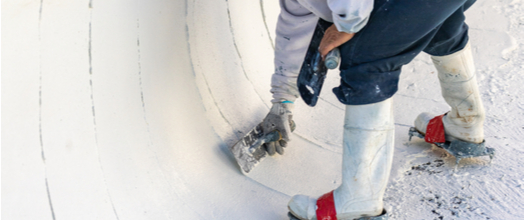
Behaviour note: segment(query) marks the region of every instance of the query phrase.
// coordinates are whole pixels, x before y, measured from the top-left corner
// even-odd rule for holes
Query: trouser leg
[[[341,102],[345,104],[367,104],[381,101],[389,98],[397,91],[399,77],[402,66],[408,63],[423,50],[431,48],[440,53],[446,48],[450,54],[463,48],[467,42],[467,27],[464,23],[464,12],[474,0],[445,0],[439,1],[433,0],[421,1],[399,0],[395,1],[381,0],[376,0],[368,24],[351,40],[340,46],[342,59],[340,68],[341,72],[341,85],[333,90]],[[454,43],[437,46],[445,40]]]
[[[463,21],[465,18],[463,13],[454,13],[451,17],[446,20],[424,51],[431,55],[434,64],[437,70],[442,94],[445,100],[451,107],[451,111],[442,118],[444,128],[448,141],[455,139],[475,143],[480,143],[484,141],[483,125],[485,114],[477,83],[475,69],[471,47],[468,41],[467,29],[467,25],[458,21]],[[428,114],[422,114],[417,118],[419,127],[423,118],[429,118]],[[468,2],[460,9],[463,11],[470,7],[473,2]]]

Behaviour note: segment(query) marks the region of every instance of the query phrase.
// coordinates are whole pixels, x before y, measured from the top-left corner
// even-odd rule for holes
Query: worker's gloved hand
[[[262,123],[264,135],[276,130],[281,134],[281,140],[272,142],[265,143],[263,147],[265,148],[269,155],[274,155],[276,152],[282,155],[284,151],[283,148],[286,147],[288,141],[292,131],[294,130],[294,123],[292,119],[292,111],[294,108],[294,103],[286,101],[282,103],[274,103],[268,114]]]

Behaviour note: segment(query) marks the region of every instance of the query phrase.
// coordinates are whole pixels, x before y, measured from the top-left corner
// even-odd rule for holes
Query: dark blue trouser
[[[376,103],[387,99],[394,95],[398,88],[398,84],[401,67],[409,62],[422,51],[435,56],[449,55],[462,49],[468,43],[468,27],[464,22],[465,18],[464,13],[476,0],[375,0],[374,7],[367,25],[348,42],[340,46],[342,60],[340,68],[341,85],[332,90],[341,102],[348,105],[356,105]]]

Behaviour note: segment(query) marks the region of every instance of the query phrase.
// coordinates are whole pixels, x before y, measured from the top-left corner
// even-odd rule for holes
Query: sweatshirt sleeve
[[[374,0],[328,0],[328,5],[332,12],[333,21],[339,31],[350,33],[355,33],[361,30],[367,23],[369,19],[370,14],[373,9]]]

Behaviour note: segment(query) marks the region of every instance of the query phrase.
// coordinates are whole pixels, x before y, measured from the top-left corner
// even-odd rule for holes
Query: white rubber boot
[[[485,116],[484,110],[478,89],[473,58],[469,42],[462,50],[447,56],[433,56],[432,59],[437,70],[444,99],[451,107],[451,111],[446,114],[442,119],[447,141],[452,141],[455,139],[473,143],[482,143],[484,139],[483,125]],[[425,135],[427,126],[430,119],[436,116],[429,113],[422,113],[415,119],[415,126],[418,131]]]
[[[378,103],[363,105],[346,105],[343,145],[342,183],[332,194],[333,204],[337,219],[353,219],[365,216],[378,216],[383,214],[383,198],[391,168],[394,144],[394,122],[392,108],[392,100],[390,99]],[[304,195],[297,195],[292,198],[288,205],[290,212],[300,219],[317,219],[317,213],[324,211],[320,201],[331,193],[328,193],[317,200]]]

